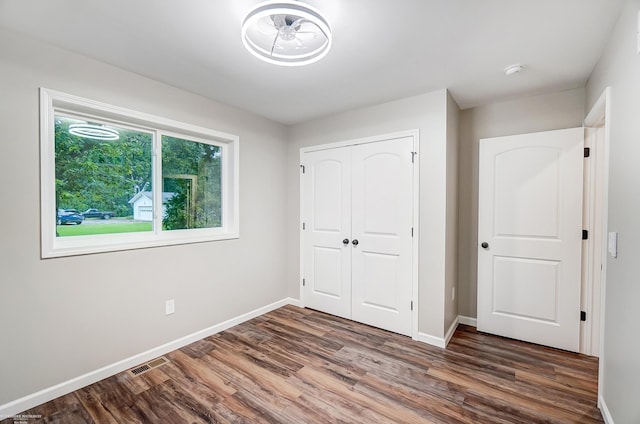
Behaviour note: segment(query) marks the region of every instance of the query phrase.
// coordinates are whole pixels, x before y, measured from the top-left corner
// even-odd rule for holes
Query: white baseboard
[[[614,424],[614,422],[609,410],[603,397],[600,395],[598,398],[598,407],[600,410],[604,420],[605,424]]]
[[[477,320],[478,319],[459,315],[458,319],[460,324],[476,327],[477,327]]]
[[[286,305],[300,306],[300,300],[291,298],[286,298],[254,310],[212,326],[151,349],[69,380],[7,403],[0,406],[0,419],[7,418],[34,407],[119,373],[137,365],[168,353],[194,342],[205,338]]]
[[[419,332],[416,340],[431,345],[442,348],[446,348],[454,333],[458,326],[459,322],[459,317],[456,317],[454,321],[450,326],[444,338],[430,335],[426,333]]]
[[[419,332],[416,340],[432,345],[443,348],[447,346],[454,334],[459,324],[467,325],[477,327],[477,319],[460,315],[454,320],[454,321],[449,328],[444,338],[440,337],[433,336],[428,334]]]
[[[459,317],[456,317],[454,321],[449,328],[445,336],[444,343],[445,341],[445,347],[447,346],[454,334],[456,329],[457,329],[459,322]]]
[[[301,308],[305,308],[304,307],[301,300],[300,299],[288,298],[284,300],[288,301],[287,302],[286,304],[294,306]]]
[[[419,332],[416,340],[424,343],[432,345],[438,347],[443,348],[446,346],[444,338],[440,337],[433,336],[426,333]]]

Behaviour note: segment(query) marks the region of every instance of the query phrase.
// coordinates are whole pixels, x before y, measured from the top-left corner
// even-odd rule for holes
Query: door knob
[[[349,239],[345,238],[343,241],[343,243],[345,246],[349,244]]]
[[[359,242],[357,239],[354,239],[352,242],[353,245],[356,246],[360,243]]]
[[[481,245],[482,248],[487,249],[489,246],[490,245],[486,242],[482,242]]]

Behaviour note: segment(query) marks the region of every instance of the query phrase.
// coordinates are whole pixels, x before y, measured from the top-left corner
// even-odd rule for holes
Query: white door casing
[[[480,141],[478,250],[478,330],[572,351],[579,351],[580,325],[580,299],[582,210],[583,128],[485,139]]]
[[[583,327],[583,337],[581,337],[581,353],[600,357],[599,384],[598,392],[602,394],[603,370],[603,348],[605,295],[607,258],[607,237],[608,229],[607,225],[609,142],[610,90],[608,86],[601,95],[585,118],[583,125],[585,129],[585,147],[591,147],[591,157],[585,160],[585,169],[589,169],[588,178],[585,170],[585,182],[586,186],[584,203],[585,207],[585,214],[589,219],[585,223],[590,232],[588,240],[584,242],[586,253],[582,255],[586,260],[583,269],[583,309],[586,313],[586,321],[582,323]]]
[[[412,308],[412,300],[417,294],[417,273],[414,260],[417,250],[417,241],[412,236],[412,228],[416,230],[417,197],[414,188],[417,173],[412,161],[416,153],[417,132],[407,132],[300,150],[303,169],[301,176],[301,213],[303,229],[301,233],[301,270],[303,285],[301,291],[304,306],[414,337],[416,333],[417,308]]]

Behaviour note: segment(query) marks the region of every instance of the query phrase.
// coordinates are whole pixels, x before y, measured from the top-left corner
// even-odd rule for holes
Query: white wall
[[[458,197],[459,186],[458,188],[459,134],[460,111],[453,97],[448,92],[447,101],[447,132],[446,205],[447,226],[446,231],[446,261],[444,299],[445,314],[444,319],[444,332],[448,330],[458,316],[458,304],[457,300],[458,282]],[[455,287],[456,292],[455,299],[452,295],[452,291]]]
[[[286,189],[287,150],[285,127],[264,119],[110,66],[4,31],[0,31],[0,187],[3,203],[0,216],[0,405],[195,332],[286,297],[290,290],[285,277]],[[238,135],[240,139],[240,239],[234,240],[44,260],[40,260],[39,171],[39,103],[38,90],[41,86],[120,106]],[[164,317],[164,300],[175,298],[176,314]]]
[[[288,208],[287,217],[288,273],[289,295],[298,299],[300,285],[299,264],[299,149],[303,147],[348,140],[418,128],[420,133],[420,232],[419,331],[435,337],[444,337],[444,316],[445,260],[447,229],[447,219],[453,219],[447,216],[447,106],[448,93],[445,89],[435,92],[399,100],[371,107],[354,110],[306,123],[296,125],[289,128],[288,171]]]
[[[459,267],[458,271],[459,289],[458,305],[460,316],[476,317],[477,287],[477,257],[478,179],[478,154],[479,140],[485,138],[576,127],[580,127],[585,116],[584,102],[585,98],[584,89],[580,88],[551,94],[540,95],[495,103],[462,111],[460,126],[459,201],[459,218],[458,222],[459,240]]]
[[[640,298],[639,266],[640,250],[640,197],[638,189],[640,178],[640,167],[637,162],[640,157],[640,56],[637,51],[636,40],[637,19],[640,8],[640,0],[630,0],[626,4],[605,51],[587,84],[587,103],[589,110],[606,87],[611,86],[610,132],[609,193],[608,229],[619,233],[618,255],[616,259],[608,257],[605,294],[604,351],[600,361],[603,371],[601,395],[614,423],[640,423],[640,404],[638,396],[640,392],[640,339],[637,335],[640,324],[638,305]]]

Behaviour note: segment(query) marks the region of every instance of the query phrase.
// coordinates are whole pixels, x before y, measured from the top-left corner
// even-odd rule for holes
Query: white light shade
[[[296,1],[268,1],[257,5],[248,12],[242,23],[242,40],[248,51],[260,59],[270,63],[285,66],[299,66],[317,62],[329,52],[332,43],[331,30],[327,21],[318,10]]]

